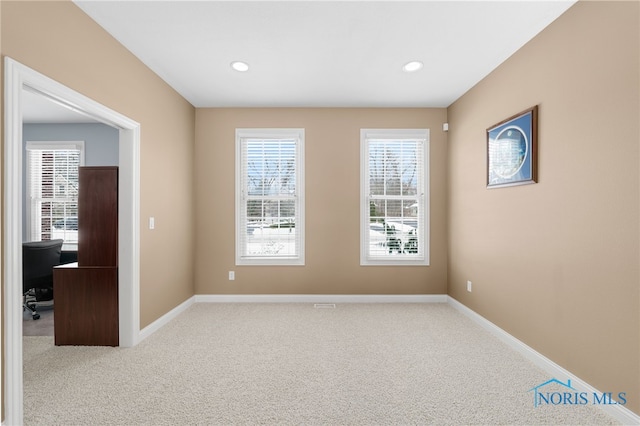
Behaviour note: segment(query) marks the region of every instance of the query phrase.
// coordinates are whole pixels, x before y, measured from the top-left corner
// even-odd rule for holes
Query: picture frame
[[[538,143],[538,104],[487,128],[487,188],[494,188],[530,184],[537,183],[538,179],[537,173],[538,165],[537,159]]]

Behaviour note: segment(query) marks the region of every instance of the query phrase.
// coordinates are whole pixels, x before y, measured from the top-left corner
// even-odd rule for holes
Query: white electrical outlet
[[[468,280],[467,283],[467,290],[468,292],[472,292],[472,282]]]
[[[235,280],[235,272],[233,271],[229,271],[228,276],[230,281],[231,280]]]

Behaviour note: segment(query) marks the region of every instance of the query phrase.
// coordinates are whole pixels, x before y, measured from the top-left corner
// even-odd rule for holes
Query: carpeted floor
[[[23,336],[54,336],[54,308],[53,303],[49,304],[40,304],[37,311],[40,316],[39,320],[33,320],[30,311],[23,311]]]
[[[312,304],[193,304],[187,311],[134,348],[54,347],[52,337],[24,337],[25,425],[114,425],[118,424],[135,425],[223,425],[238,424],[297,425],[516,424],[616,424],[615,420],[594,406],[534,406],[530,389],[551,377],[446,304],[339,304],[334,308],[314,308]]]

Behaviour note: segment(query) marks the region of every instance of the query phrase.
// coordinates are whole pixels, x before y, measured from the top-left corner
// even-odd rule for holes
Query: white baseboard
[[[447,296],[449,305],[468,317],[519,353],[552,376],[562,380],[566,379],[570,379],[573,386],[578,390],[586,392],[590,394],[594,392],[601,394],[598,390],[570,372],[557,364],[516,338],[450,296]],[[640,417],[628,409],[621,405],[604,405],[599,408],[625,425],[640,425]]]
[[[214,303],[447,303],[448,299],[448,295],[347,295],[326,295],[284,294],[282,295],[272,294],[266,295],[195,295],[195,302]]]
[[[154,333],[175,318],[189,307],[195,302],[195,296],[193,296],[170,311],[140,331],[138,336],[137,343],[139,343]]]

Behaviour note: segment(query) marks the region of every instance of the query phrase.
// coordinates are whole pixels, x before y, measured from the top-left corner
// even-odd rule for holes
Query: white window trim
[[[236,171],[235,175],[236,193],[235,227],[236,239],[236,265],[281,265],[300,266],[305,265],[305,189],[304,166],[305,162],[304,151],[305,130],[301,128],[242,128],[236,130]],[[243,256],[242,250],[241,235],[243,227],[241,216],[244,206],[242,198],[242,140],[246,138],[293,138],[298,139],[296,157],[296,188],[298,196],[296,227],[296,236],[299,240],[299,252],[297,256],[251,257]]]
[[[430,244],[430,234],[429,225],[430,221],[429,166],[429,154],[430,148],[429,129],[361,129],[360,140],[361,150],[360,168],[361,172],[360,185],[360,265],[365,266],[382,266],[386,265],[393,266],[403,265],[422,266],[428,266],[430,262],[429,250]],[[369,152],[367,139],[425,139],[424,153],[424,178],[423,182],[424,188],[423,202],[424,210],[420,239],[423,243],[423,257],[419,259],[414,258],[403,258],[399,256],[392,258],[378,258],[369,256],[369,196],[368,192],[369,182]]]
[[[82,167],[85,165],[85,141],[26,141],[25,148],[26,151],[33,150],[80,150],[79,166]],[[33,208],[31,200],[27,199],[25,203],[26,231],[28,238],[32,238],[34,231],[32,221]],[[28,197],[28,189],[31,188],[31,174],[29,170],[29,164],[26,164],[26,185],[25,196]],[[77,250],[77,243],[64,247]]]

